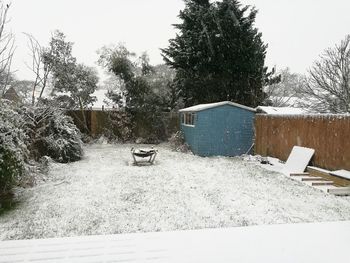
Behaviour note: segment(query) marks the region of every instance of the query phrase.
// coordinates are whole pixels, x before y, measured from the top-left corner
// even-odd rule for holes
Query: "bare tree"
[[[35,105],[35,95],[37,91],[37,88],[41,88],[39,98],[41,98],[46,87],[48,82],[48,79],[53,67],[53,63],[50,62],[47,58],[51,52],[49,48],[43,48],[37,40],[30,34],[24,33],[28,38],[28,46],[30,50],[32,59],[31,65],[26,66],[35,74],[35,79],[33,83],[32,98],[32,104]]]
[[[8,11],[11,5],[12,4],[4,4],[1,0],[0,2],[0,58],[0,87],[2,91],[2,95],[4,95],[9,85],[11,73],[11,68],[12,60],[15,49],[15,40],[14,35],[6,30],[6,26],[9,22],[8,17]]]
[[[290,68],[286,68],[278,71],[277,75],[280,81],[275,82],[265,87],[264,91],[266,95],[266,98],[264,102],[267,105],[278,107],[293,106],[297,106],[295,101],[299,101],[299,92],[303,84],[304,80],[304,76],[299,74],[290,72]]]
[[[343,113],[350,112],[350,35],[347,35],[344,40],[341,41],[340,45],[337,45],[333,48],[329,48],[321,55],[319,60],[315,62],[313,66],[309,71],[309,76],[303,90],[303,92],[310,101],[311,99],[310,107],[314,110],[320,112]]]

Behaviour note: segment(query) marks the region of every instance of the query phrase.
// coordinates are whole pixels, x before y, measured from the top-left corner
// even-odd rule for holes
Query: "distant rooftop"
[[[228,101],[224,101],[220,102],[204,104],[201,104],[193,106],[179,110],[179,112],[195,112],[202,111],[208,109],[217,107],[225,105],[228,105],[241,108],[244,109],[255,112],[256,110],[253,108],[236,103]]]
[[[21,100],[17,93],[13,87],[10,87],[5,93],[3,96],[3,98],[17,103],[18,102],[22,101]]]

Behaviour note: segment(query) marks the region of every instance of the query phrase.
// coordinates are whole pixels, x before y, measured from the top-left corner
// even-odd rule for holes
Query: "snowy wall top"
[[[204,104],[200,104],[195,106],[193,106],[179,110],[179,112],[195,112],[202,111],[208,109],[217,107],[225,105],[228,105],[241,108],[247,110],[254,112],[256,112],[257,111],[253,108],[236,103],[228,101],[224,101],[220,102]]]
[[[307,112],[307,111],[301,108],[289,107],[279,107],[263,106],[259,106],[256,108],[258,113],[262,113],[276,115],[283,115],[306,114]]]
[[[294,114],[287,114],[289,113],[283,114],[279,114],[275,113],[273,114],[269,114],[258,112],[257,111],[257,116],[262,117],[269,118],[292,119],[312,119],[310,120],[317,119],[326,119],[330,121],[332,120],[349,119],[350,119],[350,114],[348,113],[341,114],[325,113],[314,113]]]

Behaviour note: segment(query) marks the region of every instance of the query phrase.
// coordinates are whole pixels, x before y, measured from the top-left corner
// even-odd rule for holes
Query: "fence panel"
[[[114,112],[117,116],[119,113],[123,115],[123,112],[113,111],[91,110],[84,110],[85,119],[87,123],[86,125],[81,111],[77,110],[71,110],[67,111],[67,115],[71,116],[74,122],[81,131],[85,133],[88,131],[92,137],[98,137],[102,135],[107,131],[112,129],[112,123],[111,123],[113,116],[109,116],[109,113]],[[166,113],[162,113],[161,122],[161,132],[160,137],[168,138],[173,133],[179,130],[179,117],[178,113],[172,113],[168,112]],[[139,116],[134,116],[135,123],[134,124],[134,135],[137,137],[146,137],[154,134],[151,124],[146,120],[139,114]]]
[[[283,116],[258,114],[256,117],[255,127],[256,131],[255,146],[255,153],[261,155],[275,157],[285,161],[288,157],[294,145],[315,149],[315,154],[312,161],[315,166],[331,170],[343,169],[350,170],[350,115],[291,115]]]

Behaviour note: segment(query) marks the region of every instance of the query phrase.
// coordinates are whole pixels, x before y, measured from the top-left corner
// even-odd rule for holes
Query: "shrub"
[[[128,113],[120,111],[108,111],[104,113],[106,113],[108,126],[104,129],[103,134],[109,141],[113,141],[115,140],[123,142],[125,142],[131,139],[132,137],[132,133],[134,125],[133,124],[131,117]]]
[[[19,108],[14,106],[8,101],[0,99],[0,196],[9,192],[15,184],[22,183],[25,181],[30,169],[36,163],[30,162],[30,157],[37,161],[44,156],[49,156],[54,160],[60,162],[68,162],[80,160],[83,154],[81,135],[71,118],[66,116],[61,110],[51,107],[24,107]]]
[[[188,152],[190,149],[189,145],[185,142],[185,140],[183,132],[179,131],[175,132],[177,133],[172,134],[172,135],[169,140],[170,145],[173,150],[175,151],[184,152]]]
[[[35,160],[39,160],[42,156],[50,156],[54,161],[65,163],[80,160],[83,154],[82,145],[81,134],[77,127],[74,124],[72,118],[65,115],[63,111],[52,107],[31,107],[26,109],[26,131],[30,138],[30,147],[31,155]]]
[[[22,175],[24,172],[25,164],[28,154],[26,143],[27,138],[22,129],[24,125],[24,121],[22,117],[7,100],[0,100],[0,105],[1,109],[0,114],[0,195],[9,191]]]
[[[0,148],[0,195],[7,192],[11,190],[12,186],[16,184],[18,180],[22,175],[24,168],[21,158],[18,158],[18,156],[15,151],[3,145],[1,145]]]
[[[142,143],[151,144],[156,144],[162,141],[166,140],[166,130],[164,121],[162,116],[157,107],[152,106],[142,111],[132,111],[131,114],[133,123],[136,124],[133,130],[133,137]]]

